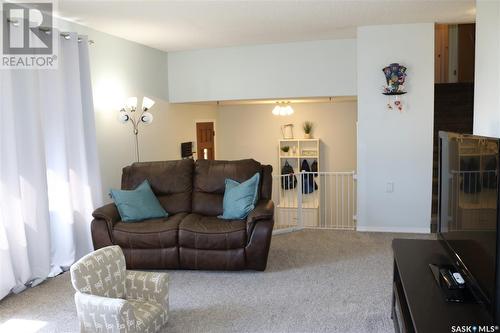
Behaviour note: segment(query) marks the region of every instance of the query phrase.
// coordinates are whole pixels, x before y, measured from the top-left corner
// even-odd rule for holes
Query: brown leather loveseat
[[[123,249],[128,269],[200,269],[233,270],[249,269],[264,270],[266,266],[274,220],[274,206],[271,200],[272,184],[272,166],[262,165],[253,159],[234,161],[186,160],[135,163],[123,169],[122,180],[122,189],[133,189],[147,179],[160,202],[170,217],[136,222],[120,222],[120,216],[114,203],[108,204],[94,211],[91,227],[94,248],[98,249],[110,245],[118,245]],[[216,217],[222,213],[222,206],[226,177],[240,182],[248,179],[257,172],[261,174],[259,200],[255,208],[245,220],[221,220]]]

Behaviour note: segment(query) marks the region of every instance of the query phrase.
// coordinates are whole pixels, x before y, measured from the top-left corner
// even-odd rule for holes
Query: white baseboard
[[[305,229],[301,227],[292,227],[290,228],[280,229],[274,230],[272,231],[272,235],[277,235],[299,231]]]
[[[388,226],[387,227],[383,226],[357,226],[356,230],[362,232],[382,232],[405,233],[410,233],[429,234],[430,232],[430,226],[427,228],[406,227]]]

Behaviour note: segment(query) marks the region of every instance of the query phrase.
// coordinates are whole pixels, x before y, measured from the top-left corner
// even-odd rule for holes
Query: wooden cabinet
[[[479,303],[454,303],[446,302],[428,264],[443,265],[451,265],[451,260],[441,243],[437,240],[394,239],[392,244],[394,256],[392,302],[391,317],[394,323],[395,332],[451,332],[452,326],[492,325],[493,321],[486,309]]]

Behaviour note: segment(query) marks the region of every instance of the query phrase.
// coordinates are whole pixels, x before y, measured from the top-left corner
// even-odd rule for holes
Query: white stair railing
[[[273,176],[273,200],[275,204],[275,222],[274,233],[288,232],[305,228],[326,229],[341,229],[354,230],[356,226],[356,175],[354,171],[347,172],[302,172],[294,174]]]

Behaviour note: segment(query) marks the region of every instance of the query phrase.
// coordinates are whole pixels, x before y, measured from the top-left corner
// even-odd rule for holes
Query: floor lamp
[[[141,161],[140,160],[139,147],[138,137],[139,129],[139,124],[143,123],[147,125],[151,124],[153,120],[153,115],[148,111],[155,103],[153,100],[147,97],[144,97],[142,103],[142,110],[139,116],[137,110],[137,97],[131,97],[127,99],[126,106],[121,109],[118,116],[119,121],[124,124],[128,122],[132,124],[135,141],[136,155],[137,162]]]

